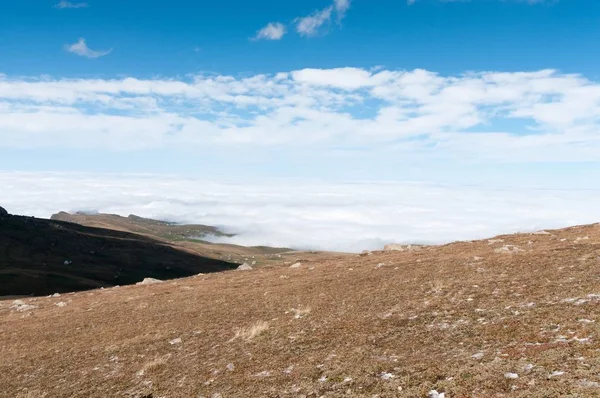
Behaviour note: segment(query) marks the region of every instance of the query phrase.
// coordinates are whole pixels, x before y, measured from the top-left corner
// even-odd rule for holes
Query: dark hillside
[[[67,222],[0,214],[0,296],[13,295],[42,295],[137,283],[147,277],[159,279],[170,279],[236,268],[236,264],[200,256],[149,237],[126,232],[99,228],[87,227]]]

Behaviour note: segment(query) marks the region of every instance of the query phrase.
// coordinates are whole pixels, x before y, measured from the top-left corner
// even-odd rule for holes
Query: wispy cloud
[[[80,3],[72,3],[68,1],[64,0],[61,0],[60,2],[54,5],[54,7],[59,9],[74,8],[74,9],[79,8],[85,8],[89,7],[89,4],[84,2]]]
[[[319,29],[326,23],[330,22],[332,13],[334,8],[332,5],[321,10],[316,11],[310,15],[305,17],[297,18],[296,21],[296,29],[299,34],[305,36],[313,36],[317,34]]]
[[[89,58],[98,58],[107,55],[112,52],[112,49],[101,51],[97,51],[93,50],[88,47],[84,38],[80,38],[76,43],[69,45],[65,45],[65,50],[72,53]]]
[[[345,17],[346,13],[350,7],[351,3],[351,0],[334,0],[334,4],[336,11],[338,15],[337,17],[338,21],[340,21]]]
[[[256,40],[264,39],[269,40],[279,40],[285,35],[286,31],[286,27],[281,23],[275,22],[277,23],[270,23],[258,31],[256,35],[253,39]]]
[[[297,18],[295,20],[296,26],[296,30],[300,35],[309,37],[317,35],[322,27],[326,24],[330,22],[335,11],[335,13],[337,22],[340,23],[344,18],[351,4],[351,0],[333,0],[333,4],[321,10],[317,10],[308,16]]]

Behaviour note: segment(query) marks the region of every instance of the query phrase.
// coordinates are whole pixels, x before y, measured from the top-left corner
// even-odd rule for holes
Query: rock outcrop
[[[384,246],[384,251],[414,251],[421,250],[422,246],[420,245],[415,245],[407,244],[409,245],[395,244],[389,244]]]

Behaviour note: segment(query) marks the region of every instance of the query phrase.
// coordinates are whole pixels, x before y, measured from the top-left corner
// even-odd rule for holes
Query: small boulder
[[[299,268],[303,265],[299,262],[297,262],[293,264],[289,267],[292,268]]]
[[[248,270],[252,270],[253,268],[252,266],[247,263],[244,263],[238,267],[237,270],[241,270],[243,271]]]
[[[153,278],[146,278],[142,281],[135,284],[138,285],[148,285],[161,283],[164,281]]]

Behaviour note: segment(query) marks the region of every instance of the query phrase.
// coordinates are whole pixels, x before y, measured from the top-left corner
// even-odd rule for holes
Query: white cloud
[[[286,31],[285,26],[281,23],[270,23],[266,25],[266,26],[259,30],[254,38],[256,40],[262,39],[273,40],[279,40],[285,35]]]
[[[309,84],[315,86],[329,86],[335,88],[341,88],[349,90],[355,90],[370,85],[372,76],[370,72],[359,68],[339,68],[335,69],[324,70],[320,69],[305,69],[292,72],[292,77],[296,82]]]
[[[468,159],[484,162],[510,161],[523,162],[557,162],[598,161],[600,153],[600,82],[575,74],[563,74],[553,70],[529,72],[486,72],[447,76],[424,70],[377,70],[347,67],[334,69],[306,69],[267,75],[240,77],[212,75],[198,75],[183,79],[95,79],[13,78],[0,75],[0,148],[35,148],[39,147],[117,149],[210,146],[305,148],[324,150],[333,146],[338,149],[373,153],[383,151],[397,157],[416,156],[425,159]]]
[[[68,1],[64,0],[61,0],[60,2],[54,5],[54,7],[59,9],[74,8],[86,8],[90,6],[86,3],[72,3]]]
[[[155,175],[96,175],[41,173],[14,173],[0,172],[0,186],[9,188],[0,190],[0,205],[12,213],[47,217],[60,210],[72,211],[89,210],[126,215],[131,214],[180,222],[215,225],[240,235],[217,241],[249,245],[267,245],[299,248],[356,251],[381,248],[385,243],[444,243],[452,241],[490,237],[497,234],[529,231],[595,222],[600,218],[600,191],[541,190],[522,188],[493,189],[474,186],[431,185],[416,183],[335,183],[279,180],[255,182],[241,182],[183,178]]]
[[[350,7],[351,3],[351,0],[334,0],[334,4],[336,11],[338,14],[338,21],[340,21],[344,18],[347,11]]]
[[[107,50],[103,51],[97,51],[93,50],[88,47],[84,38],[80,38],[76,43],[69,45],[65,45],[65,50],[72,53],[89,58],[98,58],[107,55],[112,52],[112,49]]]
[[[296,19],[296,29],[299,34],[303,36],[313,36],[317,34],[319,30],[325,23],[330,22],[332,13],[334,8],[332,5],[321,10],[316,11],[308,16]]]

